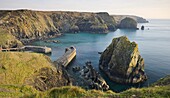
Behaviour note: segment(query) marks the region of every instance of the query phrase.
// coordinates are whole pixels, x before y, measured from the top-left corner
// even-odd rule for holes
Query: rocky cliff
[[[29,42],[29,40],[46,38],[53,37],[54,37],[62,33],[71,32],[87,31],[90,32],[99,32],[104,33],[102,32],[112,31],[116,30],[115,25],[114,18],[113,18],[107,13],[97,13],[75,12],[70,12],[50,11],[42,11],[22,10],[7,10],[5,11],[1,10],[0,13],[0,29],[5,29],[6,32],[4,32],[16,37],[14,38],[24,43]]]
[[[137,23],[134,19],[126,17],[127,18],[122,19],[120,22],[120,24],[118,24],[118,28],[123,29],[133,29],[137,30],[138,28],[137,27]]]
[[[138,45],[134,42],[130,42],[127,37],[123,36],[122,37],[116,38],[113,39],[111,44],[105,49],[100,58],[99,65],[100,69],[112,80],[119,83],[139,83],[145,81],[147,77],[146,76],[144,70],[144,60],[139,53],[138,49]]]

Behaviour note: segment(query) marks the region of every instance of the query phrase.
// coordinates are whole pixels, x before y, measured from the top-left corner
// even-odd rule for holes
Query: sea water
[[[52,48],[52,53],[50,57],[52,61],[54,61],[58,58],[64,54],[65,48],[70,46],[73,45],[76,47],[77,51],[77,55],[75,59],[69,66],[77,66],[77,65],[81,66],[85,65],[85,62],[90,60],[95,69],[104,77],[112,90],[117,92],[122,91],[131,87],[133,86],[131,85],[124,85],[112,82],[99,70],[99,62],[100,54],[97,53],[99,52],[103,52],[110,43],[111,43],[112,39],[120,36],[124,36],[124,35],[128,37],[130,41],[135,41],[138,45],[141,56],[144,58],[145,64],[145,71],[148,77],[148,80],[142,85],[138,85],[139,87],[144,86],[148,86],[162,77],[166,76],[166,75],[170,74],[170,20],[158,20],[150,19],[149,22],[150,23],[138,24],[139,29],[143,24],[145,26],[145,30],[121,30],[119,29],[113,32],[110,32],[106,34],[101,34],[85,32],[76,33],[76,34],[71,33],[67,33],[59,37],[51,39],[49,40],[58,40],[61,42],[59,43],[46,43],[43,41],[37,41],[32,44],[36,45],[47,46]]]

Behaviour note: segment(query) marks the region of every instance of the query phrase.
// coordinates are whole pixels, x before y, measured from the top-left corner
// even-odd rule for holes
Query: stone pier
[[[29,51],[41,53],[51,53],[52,49],[51,51],[51,48],[44,46],[46,47],[40,46],[22,46],[24,47],[16,48],[12,48],[2,49],[2,48],[1,46],[0,51]]]
[[[55,65],[57,66],[61,66],[62,64],[63,67],[67,67],[68,64],[75,58],[76,54],[76,48],[73,46],[70,47],[65,49],[65,51],[64,55],[55,61],[54,62]]]

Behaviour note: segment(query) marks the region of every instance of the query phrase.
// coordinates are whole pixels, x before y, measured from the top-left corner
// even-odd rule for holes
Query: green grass
[[[116,98],[114,97],[123,98],[130,98],[135,95],[138,98],[170,98],[170,85],[166,86],[153,87],[145,88],[138,89],[134,88],[128,90],[120,93],[115,93],[111,91],[104,92],[97,90],[89,90],[87,91],[79,87],[73,86],[65,86],[61,87],[53,88],[47,91],[43,92],[38,91],[34,89],[34,88],[30,86],[26,86],[22,85],[23,86],[11,85],[0,85],[0,97],[13,97],[34,98],[80,98],[84,97],[89,98]]]
[[[157,86],[155,85],[162,86],[170,84],[170,75],[168,75],[166,76],[163,78],[162,78],[153,84],[151,85],[153,86]]]
[[[144,88],[139,89],[133,88],[128,90],[121,93],[119,93],[123,96],[130,96],[135,95],[140,98],[170,98],[170,85],[166,85],[168,86],[159,86]]]
[[[32,78],[36,72],[37,71],[42,68],[47,67],[53,68],[51,62],[49,58],[42,54],[33,53],[21,52],[0,52],[0,84],[6,84],[4,85],[11,84],[17,84],[21,85],[26,84],[28,79],[32,79]]]
[[[39,94],[40,92],[29,86],[19,85],[0,85],[0,97],[2,98],[3,97],[7,98],[5,97],[12,97],[10,98],[16,97],[14,98],[23,97],[34,97],[32,98],[37,97],[41,94]]]

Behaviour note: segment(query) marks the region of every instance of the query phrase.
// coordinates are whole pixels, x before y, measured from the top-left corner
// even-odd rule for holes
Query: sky
[[[149,19],[170,19],[170,0],[0,0],[0,10],[7,10],[26,9],[36,10],[55,11],[70,11],[89,12],[107,12],[111,15],[135,15],[143,17]]]

